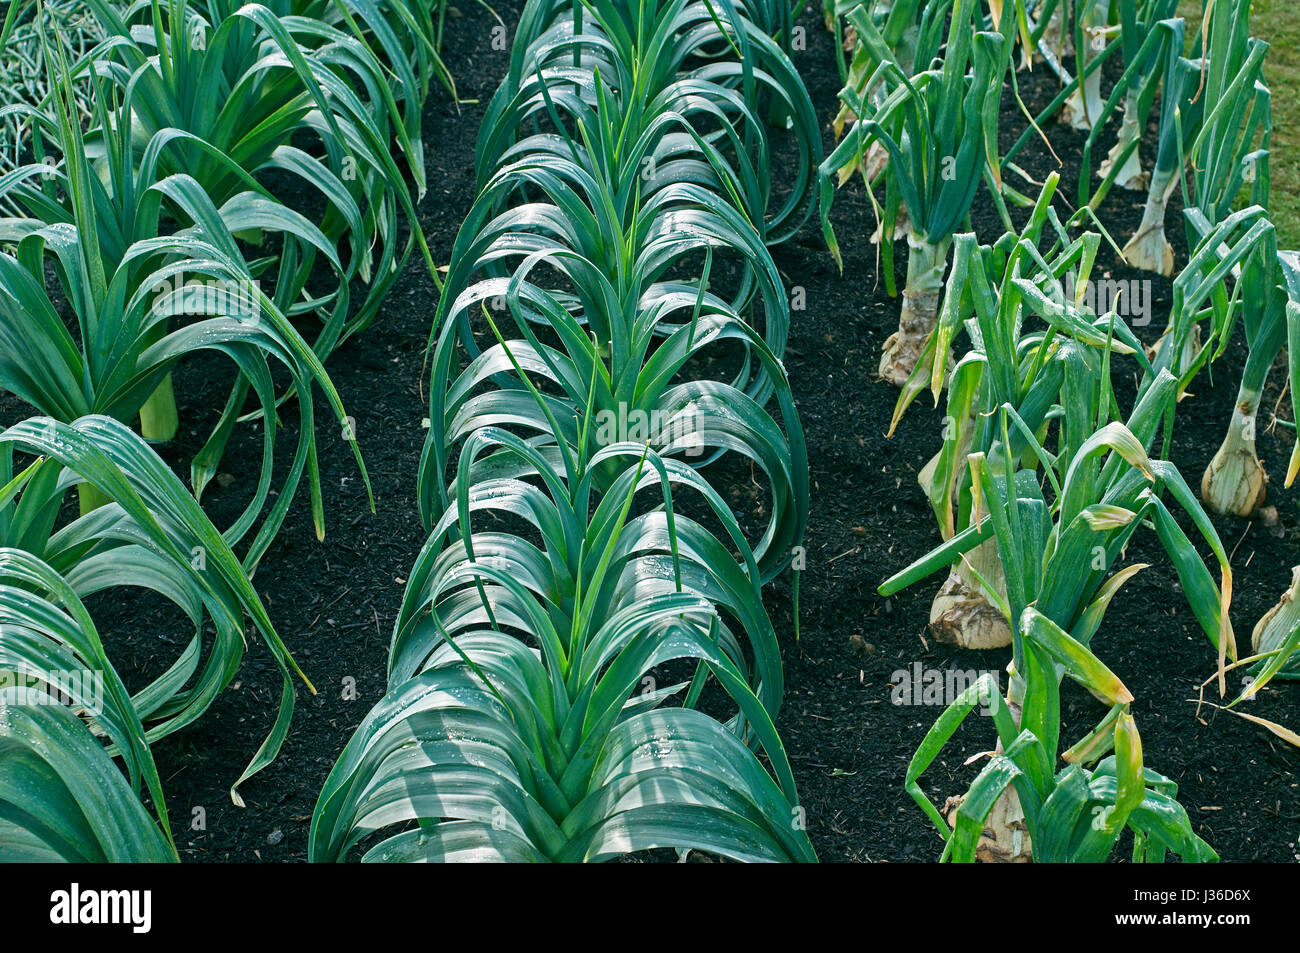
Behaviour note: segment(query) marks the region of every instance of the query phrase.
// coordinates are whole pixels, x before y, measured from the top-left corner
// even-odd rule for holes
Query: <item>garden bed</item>
[[[803,287],[807,309],[794,312],[785,362],[806,434],[813,486],[796,642],[788,572],[765,590],[786,664],[786,696],[778,726],[794,769],[812,843],[823,861],[923,861],[937,858],[941,841],[902,787],[907,763],[941,708],[894,704],[899,670],[1003,670],[1010,653],[955,651],[926,635],[928,610],[939,576],[887,600],[875,594],[878,584],[940,541],[916,476],[938,445],[941,413],[922,399],[912,406],[892,440],[885,437],[898,391],[875,376],[882,342],[896,327],[899,303],[886,295],[868,237],[876,225],[860,181],[839,190],[832,216],[845,258],[840,275],[813,220],[773,254],[788,286]],[[321,427],[320,457],[328,534],[317,543],[304,491],[252,580],[283,639],[319,692],[314,698],[301,691],[291,730],[276,762],[240,788],[247,807],[233,807],[227,790],[270,727],[281,676],[262,645],[252,648],[237,679],[202,720],[154,745],[181,858],[188,861],[304,860],[311,813],[327,774],[358,723],[384,692],[388,643],[407,572],[425,539],[415,504],[415,479],[428,411],[422,364],[437,297],[422,262],[413,256],[371,328],[332,354],[328,368],[351,416],[375,493],[374,515],[341,432]],[[1194,829],[1228,861],[1288,861],[1300,858],[1300,754],[1252,723],[1195,704],[1200,684],[1214,671],[1215,655],[1177,590],[1177,579],[1152,536],[1137,535],[1126,562],[1152,562],[1117,597],[1098,636],[1109,665],[1133,691],[1147,764],[1177,782]],[[480,6],[467,4],[447,21],[447,61],[464,104],[435,88],[423,119],[429,186],[420,214],[435,260],[444,264],[474,192],[473,148],[484,106],[505,72],[509,52],[493,47],[492,19]],[[1300,519],[1296,493],[1280,487],[1292,435],[1261,420],[1259,451],[1273,478],[1268,502],[1279,514],[1275,525],[1229,517],[1214,520],[1236,573],[1231,614],[1240,643],[1289,583]],[[1190,482],[1196,482],[1223,437],[1246,352],[1236,339],[1181,405],[1171,457]],[[157,675],[156,645],[169,660],[190,636],[178,612],[143,600],[98,608],[101,631],[121,671]],[[181,419],[191,424],[163,454],[182,473],[210,427],[228,386],[229,364],[194,361],[176,373]],[[840,81],[820,10],[809,8],[801,19],[809,44],[794,57],[816,105],[828,148]],[[971,721],[922,782],[935,802],[965,790],[980,764],[962,764],[988,744],[990,733]],[[224,466],[231,472],[204,497],[218,526],[238,512],[241,487],[255,477],[260,433],[240,427]],[[1170,298],[1170,280],[1124,268],[1105,246],[1097,262],[1114,277],[1152,280],[1153,321],[1138,334],[1154,341]],[[1115,188],[1100,213],[1120,245],[1139,219],[1142,196]],[[1300,709],[1294,687],[1279,682],[1247,711],[1291,725]],[[1061,710],[1067,732],[1094,724],[1103,709],[1086,692],[1067,684]],[[1053,124],[1050,130],[1064,184],[1076,181],[1082,137]],[[1057,91],[1052,74],[1019,74],[1021,94],[1032,110],[1042,108]],[[982,186],[972,221],[982,240],[993,241],[1002,229]],[[739,515],[753,517],[761,499],[742,479],[722,487]],[[1038,179],[1058,166],[1036,139],[1016,161]],[[1008,90],[1003,102],[1003,148],[1014,142],[1025,122]],[[1187,254],[1177,196],[1166,222],[1181,265]],[[1278,403],[1285,372],[1273,373],[1262,407]],[[5,424],[27,416],[12,398],[4,400]],[[514,3],[495,6],[509,29],[519,13]],[[1144,163],[1152,161],[1154,126],[1144,145]],[[1276,414],[1291,420],[1290,400],[1282,399]]]

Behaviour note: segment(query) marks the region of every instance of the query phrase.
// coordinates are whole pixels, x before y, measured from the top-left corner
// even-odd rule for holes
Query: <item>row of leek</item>
[[[737,860],[814,860],[791,769],[773,725],[782,696],[782,668],[775,630],[762,604],[761,583],[789,564],[806,520],[809,484],[802,436],[781,359],[790,314],[767,244],[792,232],[809,208],[819,143],[808,94],[773,36],[784,4],[647,0],[634,4],[530,0],[519,23],[507,78],[489,105],[478,143],[479,193],[455,244],[433,332],[430,431],[420,472],[420,502],[431,536],[411,572],[392,640],[388,694],[361,723],[328,779],[313,817],[310,852],[316,860],[342,860],[362,841],[366,860],[598,861],[655,848],[698,850]],[[765,524],[747,533],[706,476],[737,457],[764,473],[771,496]],[[793,195],[769,213],[771,115],[787,116],[799,158]],[[708,376],[711,357],[735,370],[728,382]],[[648,431],[606,426],[611,420],[648,422]],[[780,423],[763,408],[773,399]]]
[[[442,75],[430,10],[417,4],[284,0],[243,6],[222,0],[88,0],[91,43],[68,42],[58,15],[31,4],[12,4],[3,30],[18,43],[7,67],[43,69],[21,98],[0,110],[0,124],[17,130],[14,154],[0,185],[0,385],[39,414],[0,433],[0,762],[0,855],[9,860],[176,860],[166,798],[149,745],[199,718],[236,675],[246,648],[246,616],[269,646],[284,679],[271,731],[231,790],[273,761],[286,735],[294,707],[294,676],[308,683],[277,634],[248,577],[282,525],[303,474],[308,476],[318,534],[323,531],[313,403],[319,387],[338,421],[347,417],[322,363],[342,340],[366,326],[418,238],[401,238],[400,215],[415,221],[408,172],[423,192],[420,113],[430,80]],[[132,694],[103,643],[85,600],[101,592],[151,591],[179,607],[195,634],[162,672]],[[185,487],[149,444],[173,438],[178,426],[172,369],[202,350],[230,359],[234,384],[219,422],[191,465],[191,487]],[[263,427],[263,455],[249,505],[224,532],[215,528],[199,503],[238,421],[250,419]],[[297,403],[298,440],[282,487],[272,490],[281,407]],[[296,209],[278,197],[286,175],[313,198]],[[74,489],[81,505],[71,517],[62,505]]]

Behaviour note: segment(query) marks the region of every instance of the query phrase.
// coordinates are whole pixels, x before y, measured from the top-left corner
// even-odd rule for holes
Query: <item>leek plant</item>
[[[405,158],[420,195],[424,192],[423,148],[420,137],[421,91],[415,71],[389,29],[381,32],[388,66],[371,50],[351,16],[346,29],[296,15],[282,18],[261,5],[232,6],[220,0],[138,0],[123,12],[108,0],[88,0],[109,38],[84,65],[119,90],[130,111],[123,130],[91,127],[86,148],[103,163],[109,137],[127,135],[158,144],[157,175],[181,173],[194,177],[218,207],[272,174],[288,175],[325,206],[314,223],[333,250],[323,263],[335,273],[332,292],[308,292],[308,283],[322,255],[317,245],[287,231],[278,254],[260,259],[257,271],[275,279],[272,296],[286,316],[318,316],[323,323],[312,346],[323,360],[344,339],[368,325],[417,240],[428,256],[421,232],[416,228],[401,246],[398,212],[415,221],[414,202],[391,145]],[[349,296],[354,279],[367,287],[357,307]],[[267,243],[255,227],[238,235],[255,245]],[[242,402],[248,383],[241,379],[233,403]],[[388,24],[372,9],[365,23]]]
[[[380,4],[374,0],[349,0],[340,4],[327,0],[269,0],[264,5],[280,18],[293,17],[325,24],[339,33],[351,34],[362,40],[382,61],[389,76],[397,81],[397,98],[404,103],[408,132],[413,139],[418,138],[420,106],[428,99],[430,85],[437,80],[447,93],[456,96],[454,79],[441,56],[441,29],[447,6],[446,0],[423,3],[416,0],[389,0]],[[224,20],[244,5],[233,0],[203,0],[216,20]]]
[[[156,863],[178,860],[174,844],[150,814],[101,743],[85,729],[83,722],[53,695],[46,695],[39,683],[25,684],[0,684],[0,755],[6,770],[0,785],[0,803],[7,815],[0,819],[0,858],[7,862]],[[50,651],[74,676],[66,681],[78,684],[86,678],[102,677],[112,686],[100,715],[105,733],[124,751],[137,735],[127,706],[119,701],[125,690],[111,668],[90,649],[75,660],[57,640],[60,623],[77,632],[68,616],[87,618],[84,608],[48,568],[24,555],[0,550],[0,577],[7,587],[19,582],[38,589],[27,596],[32,605],[23,646],[0,644],[0,664],[18,666],[17,651]],[[144,765],[133,751],[128,767],[156,786],[157,771],[150,757]],[[89,620],[78,635],[95,635]]]
[[[879,367],[880,376],[902,387],[913,372],[935,325],[954,231],[967,217],[981,177],[990,180],[990,189],[999,193],[996,123],[1010,49],[1001,32],[973,31],[975,0],[955,0],[930,6],[951,10],[946,45],[940,58],[941,31],[921,35],[917,57],[926,68],[910,77],[894,61],[881,33],[864,14],[854,20],[861,41],[872,49],[877,65],[865,85],[868,91],[886,79],[893,88],[879,105],[863,99],[849,86],[840,94],[858,118],[852,131],[820,166],[822,232],[835,259],[840,262],[839,248],[829,218],[833,192],[831,177],[849,163],[861,163],[869,144],[880,141],[891,157],[885,171],[885,199],[881,235],[885,252],[883,269],[892,290],[892,242],[900,208],[906,209],[909,256],[898,331],[887,340]],[[943,27],[941,10],[932,21]]]
[[[953,833],[916,782],[972,708],[977,696],[970,693],[941,716],[914,756],[906,787],[945,839],[945,860],[1103,860],[1126,825],[1135,831],[1135,859],[1161,860],[1168,848],[1187,860],[1214,860],[1213,851],[1192,833],[1185,811],[1172,799],[1173,784],[1146,769],[1129,707],[1134,697],[1096,657],[1091,647],[1110,602],[1141,564],[1110,572],[1138,527],[1151,524],[1172,562],[1192,612],[1223,659],[1237,657],[1228,612],[1232,579],[1226,554],[1210,521],[1175,467],[1147,455],[1178,382],[1164,370],[1124,423],[1115,420],[1108,350],[1101,349],[1099,363],[1077,362],[1059,406],[1057,452],[1048,451],[1028,421],[1006,403],[997,412],[1000,437],[989,453],[972,452],[969,466],[988,515],[881,585],[881,595],[891,594],[946,566],[987,539],[995,539],[1005,572],[1006,612],[1014,638],[1009,687],[1002,701],[992,701],[999,748],[957,807]],[[1059,752],[1060,679],[1068,675],[1101,698],[1109,710],[1092,732],[1064,753]],[[1185,512],[1218,561],[1222,584],[1216,582],[1162,496],[1166,494]],[[1073,309],[1050,301],[1030,280],[1016,279],[1016,286],[1048,320]],[[1021,468],[1014,432],[1043,469]],[[1115,759],[1086,768],[1114,748]],[[997,693],[987,682],[981,690],[990,697]]]
[[[56,44],[66,61],[78,60],[103,39],[103,31],[80,3],[66,0],[15,0],[8,5],[0,25],[0,135],[0,173],[11,171],[24,161],[24,150],[29,148],[27,126],[22,120],[20,111],[11,108],[46,104],[49,97],[49,72],[45,47]],[[83,119],[89,116],[91,109],[89,83],[75,84],[73,92],[79,116]]]
[[[792,774],[772,724],[780,688],[776,639],[759,601],[756,565],[725,504],[691,468],[634,444],[610,444],[593,461],[626,464],[607,494],[595,494],[590,469],[573,485],[523,439],[486,427],[468,439],[462,453],[460,499],[439,524],[412,571],[392,645],[389,693],[361,724],[329,776],[313,817],[309,849],[313,860],[342,860],[356,842],[376,831],[417,820],[420,826],[388,833],[362,857],[369,861],[600,861],[655,847],[695,849],[743,861],[815,859],[802,826]],[[540,486],[505,477],[472,483],[469,464],[483,454],[508,452],[545,481]],[[743,569],[723,544],[676,510],[687,488],[703,494],[712,513],[731,529],[727,544],[745,554]],[[724,621],[724,610],[742,620],[767,679],[751,690],[741,642]],[[709,681],[718,684],[735,712],[725,723],[698,709],[699,696]],[[528,537],[469,527],[470,516],[522,519],[530,529]],[[742,739],[752,733],[774,772],[769,774]],[[658,673],[676,661],[683,674],[661,686]],[[662,506],[633,512],[638,490]],[[683,694],[681,707],[663,706]]]
[[[619,431],[608,423],[628,420],[646,423],[640,436],[661,453],[691,458],[702,464],[726,449],[747,457],[767,478],[771,495],[767,523],[755,545],[766,576],[786,566],[807,522],[807,455],[789,387],[776,353],[730,303],[697,287],[655,282],[654,270],[703,249],[709,254],[733,247],[762,263],[769,328],[784,327],[788,314],[775,269],[756,234],[721,201],[691,213],[685,203],[708,195],[685,184],[669,185],[651,200],[664,210],[640,209],[638,226],[647,228],[643,246],[628,248],[635,236],[622,233],[617,222],[565,215],[607,195],[574,193],[547,178],[560,164],[549,157],[539,164],[520,159],[511,171],[530,178],[553,204],[538,205],[535,219],[506,213],[510,225],[550,219],[575,238],[584,234],[567,226],[587,227],[590,238],[610,234],[628,256],[612,263],[623,267],[623,281],[611,281],[600,259],[585,257],[592,246],[569,248],[557,240],[548,248],[528,250],[511,279],[483,278],[439,308],[441,334],[433,357],[429,436],[421,462],[419,499],[425,520],[432,524],[455,497],[455,485],[442,480],[459,442],[485,426],[517,425],[535,431],[535,441],[557,463],[564,458],[574,473]],[[458,367],[458,327],[469,311],[499,297],[505,301],[520,337],[490,347],[462,369]],[[738,346],[755,367],[755,381],[724,382],[680,377],[711,354],[725,355]],[[519,248],[526,233],[503,230],[500,217],[460,248],[489,257]],[[532,271],[561,274],[578,292],[576,301],[532,282]],[[759,400],[775,392],[785,433],[766,412]],[[560,340],[544,344],[532,327],[543,319]],[[459,287],[460,256],[454,250],[447,287]],[[618,472],[610,465],[595,477],[603,490]],[[590,332],[577,321],[566,305],[582,307]],[[675,207],[666,201],[675,191],[683,202]],[[482,462],[485,474],[498,465],[490,459]],[[544,400],[533,399],[532,387],[542,388]],[[479,224],[472,214],[466,226]]]
[[[757,174],[745,160],[745,141],[766,156],[765,130],[752,108],[760,90],[737,96],[730,86],[746,77],[718,62],[704,74],[682,67],[691,51],[719,44],[723,27],[742,58],[767,63],[768,89],[794,117],[811,112],[806,92],[785,56],[739,9],[720,21],[682,0],[628,9],[595,6],[577,31],[569,8],[546,1],[529,6],[511,61],[536,66],[537,83],[514,92],[527,68],[514,68],[489,109],[478,148],[479,157],[501,155],[502,166],[482,190],[456,241],[439,310],[430,403],[430,431],[420,472],[421,510],[430,526],[454,500],[456,484],[443,481],[458,442],[485,426],[519,426],[537,433],[536,444],[574,479],[610,439],[600,421],[633,417],[659,423],[641,438],[662,455],[685,456],[702,466],[727,449],[748,457],[769,480],[771,497],[767,526],[752,545],[766,577],[788,564],[806,523],[808,485],[803,436],[781,364],[789,321],[787,298],[763,239],[787,231],[802,202],[793,194],[775,215],[767,216],[766,161]],[[495,345],[477,354],[468,328],[470,311],[496,300],[508,310],[521,337]],[[691,366],[739,347],[741,368],[730,383],[689,378]],[[749,264],[731,299],[709,291],[714,258],[726,255]],[[520,115],[544,109],[554,128],[505,147]],[[765,327],[762,336],[745,320],[756,287]],[[774,393],[781,411],[782,428],[762,408]],[[605,465],[594,478],[603,491],[619,469]],[[507,123],[494,107],[503,101],[520,104]],[[460,347],[475,357],[457,375]],[[706,138],[696,128],[719,128],[722,134]],[[595,77],[574,91],[574,76]],[[703,257],[701,278],[687,277]],[[687,41],[671,42],[686,26]]]
[[[688,74],[654,91],[648,107],[633,76],[621,77],[612,66],[585,71],[598,79],[584,100],[568,93],[573,51],[601,50],[602,20],[594,19],[572,43],[556,52],[544,32],[535,45],[556,63],[510,102],[555,106],[558,131],[533,135],[502,151],[506,164],[484,186],[456,240],[439,309],[430,410],[430,433],[421,467],[420,501],[428,526],[451,500],[442,478],[457,441],[482,426],[509,420],[548,434],[554,430],[517,377],[506,387],[510,354],[546,381],[550,411],[566,422],[566,444],[587,456],[606,437],[598,421],[635,418],[659,422],[647,436],[659,451],[703,457],[728,448],[748,456],[770,480],[772,497],[767,528],[755,545],[766,573],[781,569],[802,534],[807,505],[806,452],[781,365],[789,323],[789,308],[779,275],[755,225],[764,221],[766,190],[744,162],[743,141],[763,131],[747,101],[722,86]],[[508,305],[521,337],[479,353],[468,327],[472,310],[495,301]],[[679,379],[689,364],[738,351],[741,359],[731,383]],[[733,296],[726,298],[707,289],[715,254],[749,263]],[[668,15],[643,28],[622,61],[633,62],[637,49],[658,49],[676,21]],[[787,64],[768,75],[793,77],[782,98],[796,116],[807,106],[806,93]],[[494,155],[509,123],[497,122],[490,106],[478,152]],[[724,109],[736,115],[715,144],[695,132],[694,122],[718,123]],[[702,280],[670,277],[675,263],[705,258]],[[786,434],[761,407],[775,390]],[[746,319],[753,296],[762,304],[762,335]],[[551,290],[532,273],[564,277],[563,292]],[[539,341],[532,326],[543,326],[559,336],[557,344]],[[474,359],[461,371],[460,347]],[[669,62],[680,62],[681,52],[667,46]],[[480,393],[489,378],[502,390]],[[783,210],[772,227],[786,229]],[[769,44],[766,56],[783,56]]]
[[[720,174],[733,179],[722,191],[736,190],[748,219],[769,245],[785,241],[799,230],[813,208],[815,175],[821,157],[820,132],[810,98],[789,58],[764,30],[767,21],[778,21],[782,0],[719,7],[711,2],[656,3],[658,21],[642,22],[651,12],[639,5],[591,2],[577,27],[572,26],[572,4],[564,0],[528,5],[520,19],[507,76],[489,103],[474,158],[480,189],[518,153],[572,155],[564,137],[579,139],[574,119],[588,114],[603,98],[618,102],[631,124],[628,130],[610,130],[584,144],[590,150],[606,149],[600,161],[626,164],[626,157],[607,151],[639,141],[641,131],[686,120],[691,124],[666,135],[662,151],[640,156],[643,192],[675,179],[716,184]],[[796,157],[786,196],[777,208],[769,210],[771,133],[755,103],[770,101],[788,118]],[[617,200],[624,207],[635,199],[637,182],[629,179]],[[636,42],[644,42],[648,62],[631,60]],[[715,171],[707,156],[713,151],[725,171]],[[537,124],[557,127],[539,135]]]
[[[234,240],[235,232],[265,228],[296,235],[328,257],[334,252],[321,232],[256,188],[236,194],[219,209],[196,180],[182,173],[161,176],[156,163],[170,136],[164,131],[138,152],[129,135],[106,134],[106,165],[97,170],[65,100],[56,124],[33,112],[37,145],[47,140],[59,147],[58,161],[30,163],[0,180],[0,192],[30,213],[25,218],[0,219],[0,241],[13,245],[15,255],[0,252],[0,385],[48,416],[67,423],[89,414],[105,414],[125,423],[144,413],[144,422],[167,430],[145,430],[148,437],[166,437],[176,419],[159,420],[163,402],[156,396],[174,367],[187,355],[208,349],[229,357],[258,398],[265,421],[261,471],[250,503],[224,534],[231,544],[241,541],[261,519],[244,559],[251,571],[281,525],[304,471],[308,474],[318,535],[324,528],[316,457],[312,384],[321,387],[339,421],[346,417],[341,401],[315,353],[257,281]],[[300,397],[298,445],[281,491],[268,508],[273,470],[277,396],[271,364],[283,365]],[[214,473],[244,399],[228,404],[214,432],[191,466],[196,495]],[[127,109],[112,110],[102,97],[96,107],[104,130],[124,129]],[[73,320],[68,326],[46,286],[46,268],[51,266]],[[92,485],[83,484],[81,507],[84,514],[101,502]],[[174,231],[165,227],[165,216],[184,224]],[[352,450],[365,476],[355,441]]]
[[[230,791],[239,805],[238,785],[273,761],[287,733],[294,705],[293,676],[304,677],[279,638],[237,558],[177,478],[142,439],[111,417],[86,416],[67,424],[35,417],[0,432],[0,667],[11,683],[0,689],[0,750],[7,765],[0,791],[0,857],[6,860],[176,860],[164,796],[149,744],[198,719],[233,678],[244,654],[246,615],[264,639],[283,675],[282,696],[270,733]],[[161,675],[130,695],[107,654],[84,600],[97,592],[152,590],[181,608],[194,626],[193,638]],[[69,489],[92,484],[106,505],[60,526],[61,505]],[[38,455],[34,462],[15,474],[14,452]],[[53,704],[56,689],[68,691],[67,704]],[[147,791],[153,815],[138,800]],[[120,757],[127,776],[113,763]]]
[[[499,157],[454,246],[437,318],[428,438],[420,476],[420,500],[431,534],[410,575],[393,637],[387,698],[366,717],[330,775],[312,818],[312,859],[341,860],[362,839],[381,831],[366,860],[598,861],[660,846],[703,851],[738,860],[813,860],[790,768],[773,725],[782,695],[781,655],[761,598],[761,580],[789,562],[807,514],[807,463],[779,353],[789,312],[764,237],[767,192],[744,156],[767,153],[755,93],[727,54],[782,57],[742,7],[728,7],[716,16],[680,0],[573,7],[533,0],[524,13],[511,62],[538,64],[507,79],[503,99],[548,120],[544,129],[516,138],[516,124],[489,120],[480,135],[479,154]],[[730,449],[766,470],[773,486],[773,513],[756,546],[703,474],[705,465]],[[730,385],[698,378],[701,350],[727,341],[739,346],[747,364]],[[708,290],[714,259],[731,252],[749,263],[732,298]],[[714,54],[717,82],[685,65],[678,26],[695,24],[685,35]],[[602,417],[616,408],[661,422],[644,433],[605,433]],[[481,311],[495,343],[483,350],[470,348],[470,309]],[[766,340],[742,316],[756,293],[763,303]],[[506,309],[520,337],[508,341],[491,313]],[[807,93],[787,82],[781,86],[794,116]],[[788,439],[762,408],[776,394]]]

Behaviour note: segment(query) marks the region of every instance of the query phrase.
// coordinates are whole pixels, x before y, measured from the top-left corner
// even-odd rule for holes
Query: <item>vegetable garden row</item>
[[[1190,30],[1172,0],[827,0],[823,22],[842,54],[837,144],[830,152],[799,67],[807,29],[788,0],[528,0],[501,58],[505,76],[485,107],[472,162],[476,191],[445,263],[436,260],[417,213],[429,190],[423,117],[433,97],[457,98],[454,60],[442,58],[446,6],[402,0],[93,0],[9,6],[0,56],[17,98],[0,121],[0,385],[34,414],[0,433],[0,857],[31,860],[177,860],[177,832],[153,749],[238,687],[249,622],[281,673],[274,722],[229,794],[280,757],[300,690],[316,691],[252,581],[297,507],[309,507],[318,539],[335,532],[321,480],[323,432],[341,429],[367,495],[366,445],[327,369],[334,354],[380,335],[386,300],[410,268],[437,287],[421,381],[429,418],[413,489],[425,543],[404,575],[381,701],[350,723],[310,819],[310,860],[603,861],[671,848],[739,861],[816,861],[781,721],[786,661],[800,647],[798,592],[817,493],[786,359],[804,304],[772,250],[818,228],[831,254],[873,244],[886,290],[902,299],[878,374],[899,389],[890,434],[928,391],[944,419],[919,481],[942,541],[875,587],[887,598],[915,586],[935,591],[929,634],[963,649],[1011,648],[1005,683],[989,673],[953,693],[893,783],[932,821],[942,860],[1104,861],[1122,847],[1135,860],[1217,860],[1141,732],[1140,686],[1108,667],[1108,611],[1143,565],[1125,558],[1145,534],[1159,547],[1205,640],[1205,704],[1255,721],[1260,736],[1300,746],[1296,727],[1249,714],[1250,702],[1300,675],[1300,624],[1288,592],[1240,649],[1229,616],[1234,588],[1251,583],[1216,530],[1217,514],[1255,517],[1266,500],[1255,430],[1270,368],[1300,345],[1300,254],[1280,250],[1269,210],[1270,96],[1247,1],[1209,0]],[[148,591],[188,617],[193,638],[141,687],[96,629],[100,594]],[[1250,348],[1232,420],[1199,488],[1169,460],[1188,399],[1242,332]],[[224,365],[229,391],[183,482],[166,453],[182,427],[172,373],[196,358]],[[233,520],[204,502],[238,445],[261,430],[255,484]],[[1022,159],[1061,122],[1087,136],[1077,177],[1030,175]],[[1172,305],[1152,340],[1135,289],[1098,264],[1109,255],[1172,280]],[[929,782],[976,710],[985,755],[960,798]],[[866,196],[877,231],[836,235],[831,214],[847,189]],[[1107,228],[1108,210],[1127,192],[1145,204],[1133,235]],[[1060,94],[1032,114],[1018,88],[1046,69]],[[1095,698],[1086,728],[1062,713],[1067,678]],[[1177,189],[1189,255],[1177,261],[1164,222]],[[773,625],[773,585],[791,588],[794,626]],[[976,237],[971,209],[989,198],[1001,229]],[[1011,99],[1024,126],[1009,149],[998,137]],[[740,479],[754,487],[756,521],[732,506]],[[893,286],[901,240],[907,278]],[[1154,166],[1140,157],[1156,128]]]

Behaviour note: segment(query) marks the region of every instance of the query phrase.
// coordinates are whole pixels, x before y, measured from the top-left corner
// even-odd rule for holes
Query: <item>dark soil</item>
[[[941,840],[902,787],[908,761],[940,709],[892,704],[894,674],[919,662],[927,668],[1002,671],[1007,652],[968,653],[937,644],[925,631],[937,576],[889,600],[875,595],[876,585],[938,543],[938,531],[915,476],[938,447],[941,413],[918,400],[891,439],[884,438],[898,391],[874,377],[882,343],[897,324],[899,304],[877,279],[871,207],[859,182],[838,191],[832,217],[845,257],[838,274],[814,221],[775,254],[788,283],[805,287],[807,310],[795,313],[786,362],[808,442],[813,492],[800,597],[800,639],[795,641],[788,575],[769,587],[768,606],[786,649],[787,695],[779,726],[795,769],[812,841],[824,861],[922,861],[937,858]],[[339,428],[318,424],[327,534],[317,543],[304,488],[254,579],[279,632],[319,691],[314,697],[300,690],[293,726],[277,761],[240,788],[248,807],[235,809],[227,792],[271,726],[281,678],[264,646],[252,643],[237,679],[198,722],[154,746],[183,860],[304,860],[311,812],[324,779],[356,725],[384,692],[388,640],[406,575],[424,539],[413,494],[427,408],[421,389],[423,351],[437,299],[422,262],[413,257],[372,327],[333,354],[328,367],[354,424],[374,490],[374,515]],[[1300,825],[1300,753],[1253,724],[1194,704],[1199,685],[1214,671],[1214,653],[1182,599],[1175,576],[1152,533],[1139,533],[1127,560],[1151,563],[1117,597],[1093,646],[1130,688],[1148,765],[1175,780],[1197,831],[1228,860],[1294,861]],[[484,105],[506,69],[508,53],[492,48],[491,23],[481,6],[469,4],[447,21],[446,56],[463,103],[435,89],[424,117],[429,186],[420,219],[437,261],[443,263],[473,194],[473,147]],[[1288,586],[1300,527],[1296,493],[1280,488],[1292,437],[1280,426],[1261,433],[1258,448],[1274,480],[1268,496],[1280,516],[1275,528],[1230,517],[1215,521],[1236,572],[1232,617],[1243,647],[1255,621]],[[130,683],[169,662],[190,637],[177,613],[153,598],[97,607],[109,650]],[[1193,486],[1222,439],[1246,352],[1237,340],[1181,407],[1171,455]],[[184,474],[229,388],[229,366],[196,359],[175,375],[184,432],[164,454]],[[823,123],[829,150],[838,86],[832,38],[811,6],[802,18],[809,49],[795,53]],[[922,783],[936,803],[964,790],[981,766],[964,762],[993,745],[991,726],[973,716]],[[220,526],[236,514],[260,451],[260,432],[240,426],[225,465],[234,479],[210,488],[204,500]],[[1143,196],[1114,189],[1099,214],[1121,246],[1138,222]],[[1085,732],[1104,712],[1091,696],[1066,686],[1063,707],[1067,743]],[[1074,196],[1082,137],[1053,123],[1046,129],[1061,159],[1062,192]],[[1293,726],[1300,721],[1295,686],[1281,684],[1246,710]],[[1029,108],[1041,109],[1056,92],[1054,78],[1043,69],[1018,77]],[[983,241],[994,241],[1002,227],[982,187],[971,222]],[[1016,159],[1037,180],[1059,166],[1037,138]],[[1176,197],[1166,223],[1182,264],[1187,251]],[[1025,124],[1010,95],[1004,110],[1005,150]],[[1152,339],[1171,296],[1169,281],[1156,278]],[[1154,277],[1122,268],[1105,249],[1100,262],[1116,277]],[[1263,407],[1273,408],[1285,377],[1279,369],[1272,377]],[[509,28],[519,13],[514,2],[494,5]],[[11,398],[4,399],[4,421],[28,416]],[[285,422],[286,451],[297,424],[291,412]],[[896,265],[901,288],[906,253],[900,248]],[[1289,420],[1291,403],[1283,399],[1277,414]],[[1142,159],[1151,166],[1153,128]]]

